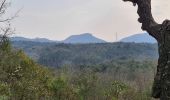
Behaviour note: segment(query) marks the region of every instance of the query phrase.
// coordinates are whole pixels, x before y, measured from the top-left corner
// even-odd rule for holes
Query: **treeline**
[[[36,63],[28,57],[20,50],[12,49],[8,41],[1,44],[0,47],[0,80],[0,99],[5,100],[151,100],[151,96],[150,96],[153,77],[154,76],[155,68],[156,63],[151,60],[144,61],[128,60],[115,60],[110,62],[106,64],[88,65],[84,65],[70,66],[69,65],[60,67],[56,69],[44,67]]]
[[[86,44],[68,44],[48,43],[28,42],[23,42],[19,41],[21,42],[13,42],[13,47],[23,49],[30,57],[34,59],[39,63],[46,66],[56,67],[60,67],[66,65],[70,65],[74,66],[81,65],[93,65],[106,64],[114,61],[121,60],[134,60],[138,61],[151,60],[156,60],[158,57],[157,48],[157,44],[139,43],[120,43],[122,42],[114,43],[106,43]]]

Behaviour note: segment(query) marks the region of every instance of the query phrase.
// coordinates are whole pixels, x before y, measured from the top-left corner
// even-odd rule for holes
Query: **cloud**
[[[99,37],[108,41],[114,41],[115,37],[115,33],[119,33],[119,39],[133,34],[142,32],[140,28],[142,26],[137,21],[138,16],[136,12],[137,7],[133,7],[131,3],[125,3],[121,0],[106,0],[108,1],[100,0],[13,0],[13,6],[10,8],[14,8],[13,11],[21,7],[24,7],[21,13],[19,18],[13,23],[17,30],[17,32],[24,36],[29,37],[44,37],[57,40],[61,40],[69,36],[69,35],[85,33],[86,32],[90,32]],[[160,0],[153,0],[153,14],[158,22],[161,22],[165,18],[170,16],[168,12],[169,7],[168,4],[169,0],[163,0],[167,2],[163,2]]]

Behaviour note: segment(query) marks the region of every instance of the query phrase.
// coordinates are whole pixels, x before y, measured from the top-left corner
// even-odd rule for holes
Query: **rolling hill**
[[[135,60],[140,61],[149,60],[157,60],[158,56],[157,48],[157,44],[141,43],[125,43],[121,42],[115,43],[103,43],[83,44],[72,44],[54,43],[50,43],[30,42],[23,42],[15,41],[17,42],[13,42],[13,46],[20,49],[24,50],[26,53],[28,55],[39,63],[47,66],[58,67],[66,65],[74,65],[72,66],[81,65],[88,65],[105,64],[119,60],[123,61],[124,60]]]
[[[124,42],[129,42],[142,43],[156,43],[156,40],[153,38],[147,33],[140,33],[142,34],[137,34],[124,38],[119,41]]]
[[[103,40],[96,37],[89,33],[83,33],[85,34],[75,35],[69,36],[69,37],[62,41],[57,41],[51,40],[44,38],[35,38],[31,39],[22,37],[11,37],[11,41],[23,41],[38,42],[44,42],[42,43],[48,42],[63,43],[75,43],[73,44],[78,43],[78,44],[83,43],[83,44],[86,43],[103,43],[107,42]]]
[[[22,37],[11,37],[11,39],[10,37],[11,41],[25,41],[30,42],[28,41],[33,42],[56,42],[58,41],[54,41],[44,38],[33,38],[33,39]]]
[[[61,42],[66,43],[103,43],[107,42],[101,39],[97,38],[91,34],[89,33],[85,33],[83,34],[77,35],[73,35],[69,37],[63,41]]]

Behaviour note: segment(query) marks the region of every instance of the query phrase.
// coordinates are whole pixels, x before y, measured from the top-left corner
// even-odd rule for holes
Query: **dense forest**
[[[106,64],[117,61],[118,60],[124,61],[129,60],[141,61],[148,60],[157,60],[158,56],[157,49],[157,44],[141,43],[125,43],[121,42],[113,43],[103,43],[83,44],[70,44],[50,43],[30,42],[18,41],[14,41],[13,44],[14,48],[18,48],[24,50],[28,56],[29,56],[35,60],[39,63],[46,66],[55,67],[60,67],[66,65],[72,66],[83,65],[93,65]]]
[[[152,99],[150,95],[152,83],[156,68],[156,60],[152,59],[149,59],[149,57],[156,56],[151,54],[146,60],[141,60],[139,55],[138,60],[131,58],[123,58],[116,57],[112,60],[104,63],[94,64],[83,64],[81,63],[73,66],[65,65],[58,67],[46,67],[39,64],[34,61],[29,57],[24,54],[24,52],[15,46],[15,48],[11,47],[10,42],[6,42],[1,45],[0,52],[0,56],[4,59],[0,59],[0,69],[1,73],[0,82],[0,99],[5,100],[150,100]],[[103,49],[114,48],[120,47],[118,48],[126,47],[124,51],[118,50],[123,53],[127,51],[126,50],[133,51],[138,47],[144,50],[144,49],[148,48],[152,50],[152,47],[154,50],[156,46],[152,44],[137,44],[139,45],[131,43],[129,44],[124,43],[106,44],[89,44],[85,45],[59,44],[52,45],[46,44],[37,44],[33,43],[31,48],[28,45],[24,47],[25,46],[19,45],[23,48],[28,48],[32,49],[38,52],[38,48],[42,50],[45,49],[48,57],[48,53],[49,49],[46,50],[46,48],[55,47],[50,49],[55,51],[60,50],[64,51],[69,50],[65,48],[76,50],[73,48],[81,49],[85,46],[85,50],[89,49],[93,51]],[[61,53],[55,55],[56,57],[64,54]],[[131,46],[137,46],[136,48],[130,49]],[[140,54],[143,52],[139,52],[135,54]],[[105,55],[102,55],[105,61]],[[90,48],[97,48],[94,50]],[[85,53],[84,56],[89,55]],[[69,54],[67,57],[71,58]],[[126,45],[130,46],[129,48]]]

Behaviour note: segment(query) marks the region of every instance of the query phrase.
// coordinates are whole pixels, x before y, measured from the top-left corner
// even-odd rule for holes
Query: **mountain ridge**
[[[10,40],[13,41],[25,41],[29,42],[27,41],[36,42],[57,42],[59,41],[48,40],[50,39],[44,38],[34,38],[30,39],[32,38],[28,38],[17,36],[15,37],[10,37]]]
[[[107,41],[98,38],[94,36],[90,33],[85,33],[77,35],[72,35],[65,39],[66,40],[58,41],[52,40],[45,38],[33,38],[33,39],[22,37],[11,37],[10,40],[13,41],[24,41],[39,42],[49,42],[64,43],[74,43],[72,44],[77,43],[104,43]]]
[[[96,37],[89,33],[83,33],[85,34],[75,35],[70,36],[63,41],[61,42],[66,43],[103,43],[107,42],[103,40]]]
[[[82,43],[106,43],[106,41],[92,35],[93,34],[88,33],[84,33],[82,34],[76,35],[72,35],[65,39],[61,41],[49,40],[51,39],[43,38],[33,38],[33,39],[22,37],[12,37],[10,38],[12,42],[13,41],[24,41],[39,42],[44,42],[42,43],[46,42],[49,43],[47,42],[63,43],[69,43],[74,44],[79,43],[77,44]],[[156,43],[156,40],[147,33],[141,33],[133,35],[132,35],[124,38],[119,41],[120,42],[128,42],[143,43]]]
[[[156,40],[147,33],[141,33],[133,35],[132,35],[124,38],[119,41],[121,42],[129,42],[142,43],[156,43]]]

